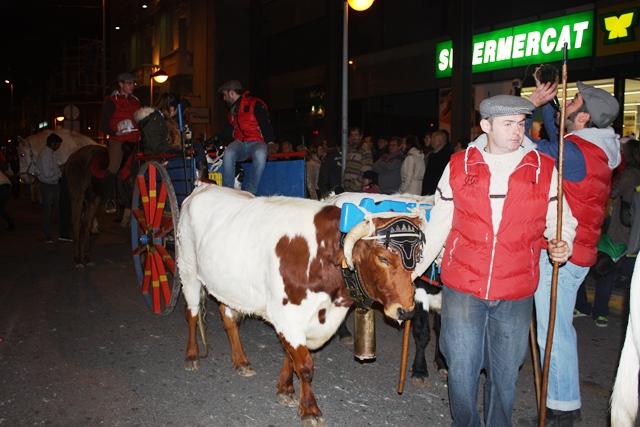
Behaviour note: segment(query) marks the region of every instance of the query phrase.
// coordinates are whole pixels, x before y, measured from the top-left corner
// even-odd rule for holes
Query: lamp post
[[[13,111],[13,97],[14,87],[13,82],[5,78],[4,83],[9,85],[10,87],[10,113],[14,112]]]
[[[341,140],[342,144],[342,176],[344,179],[344,173],[346,168],[346,164],[348,147],[348,68],[349,64],[348,53],[348,22],[349,6],[357,11],[362,11],[366,10],[373,4],[374,0],[344,0],[343,27],[343,45],[342,68],[342,111],[341,130],[342,136]]]
[[[153,86],[154,82],[161,84],[165,82],[169,78],[168,74],[164,71],[157,65],[151,65],[152,74],[150,76],[150,106],[153,106]],[[153,72],[154,68],[157,71]]]

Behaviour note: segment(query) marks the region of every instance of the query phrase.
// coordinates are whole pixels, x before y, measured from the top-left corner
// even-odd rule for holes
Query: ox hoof
[[[278,393],[277,396],[277,403],[283,406],[290,407],[294,408],[298,406],[298,402],[295,398],[294,394],[292,393]]]
[[[236,369],[237,374],[244,377],[250,377],[255,375],[256,373],[254,369],[250,366],[249,365],[245,366],[241,366]]]
[[[419,388],[424,388],[428,386],[428,379],[426,376],[416,377],[418,376],[415,376],[411,377],[411,384]]]
[[[185,364],[184,366],[185,370],[190,371],[195,371],[199,369],[199,360],[197,359],[193,360],[185,360]]]
[[[307,416],[302,418],[302,426],[305,427],[327,427],[327,424],[326,424],[324,419],[320,416]]]

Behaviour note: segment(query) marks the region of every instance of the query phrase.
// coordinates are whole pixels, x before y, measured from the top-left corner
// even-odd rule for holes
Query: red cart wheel
[[[152,161],[143,164],[137,175],[132,199],[131,218],[131,246],[138,287],[148,307],[157,315],[166,315],[172,312],[179,296],[181,288],[176,266],[177,248],[175,244],[175,228],[178,224],[179,210],[174,189],[166,169],[159,163]]]

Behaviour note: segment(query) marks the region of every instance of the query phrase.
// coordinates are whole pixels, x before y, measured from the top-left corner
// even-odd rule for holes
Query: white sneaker
[[[107,200],[105,203],[105,213],[110,214],[116,213],[117,209],[116,204],[114,200]]]

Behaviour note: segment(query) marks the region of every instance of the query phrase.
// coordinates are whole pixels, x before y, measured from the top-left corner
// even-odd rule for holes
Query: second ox
[[[195,190],[183,203],[178,230],[178,268],[187,305],[186,317],[189,327],[186,361],[188,369],[198,368],[198,346],[195,338],[201,284],[220,302],[219,309],[230,343],[233,363],[239,375],[250,375],[254,373],[240,342],[237,323],[242,314],[259,316],[273,325],[286,352],[277,385],[278,403],[295,406],[293,379],[294,371],[300,381],[300,395],[297,407],[305,425],[324,425],[311,386],[315,366],[310,351],[319,348],[331,338],[355,301],[344,283],[349,282],[367,297],[381,304],[387,317],[399,321],[410,317],[414,309],[414,294],[413,281],[418,272],[425,271],[420,264],[425,225],[424,213],[406,214],[389,213],[367,218],[343,235],[339,228],[341,209],[319,201],[281,197],[260,198],[250,194],[208,184]]]

